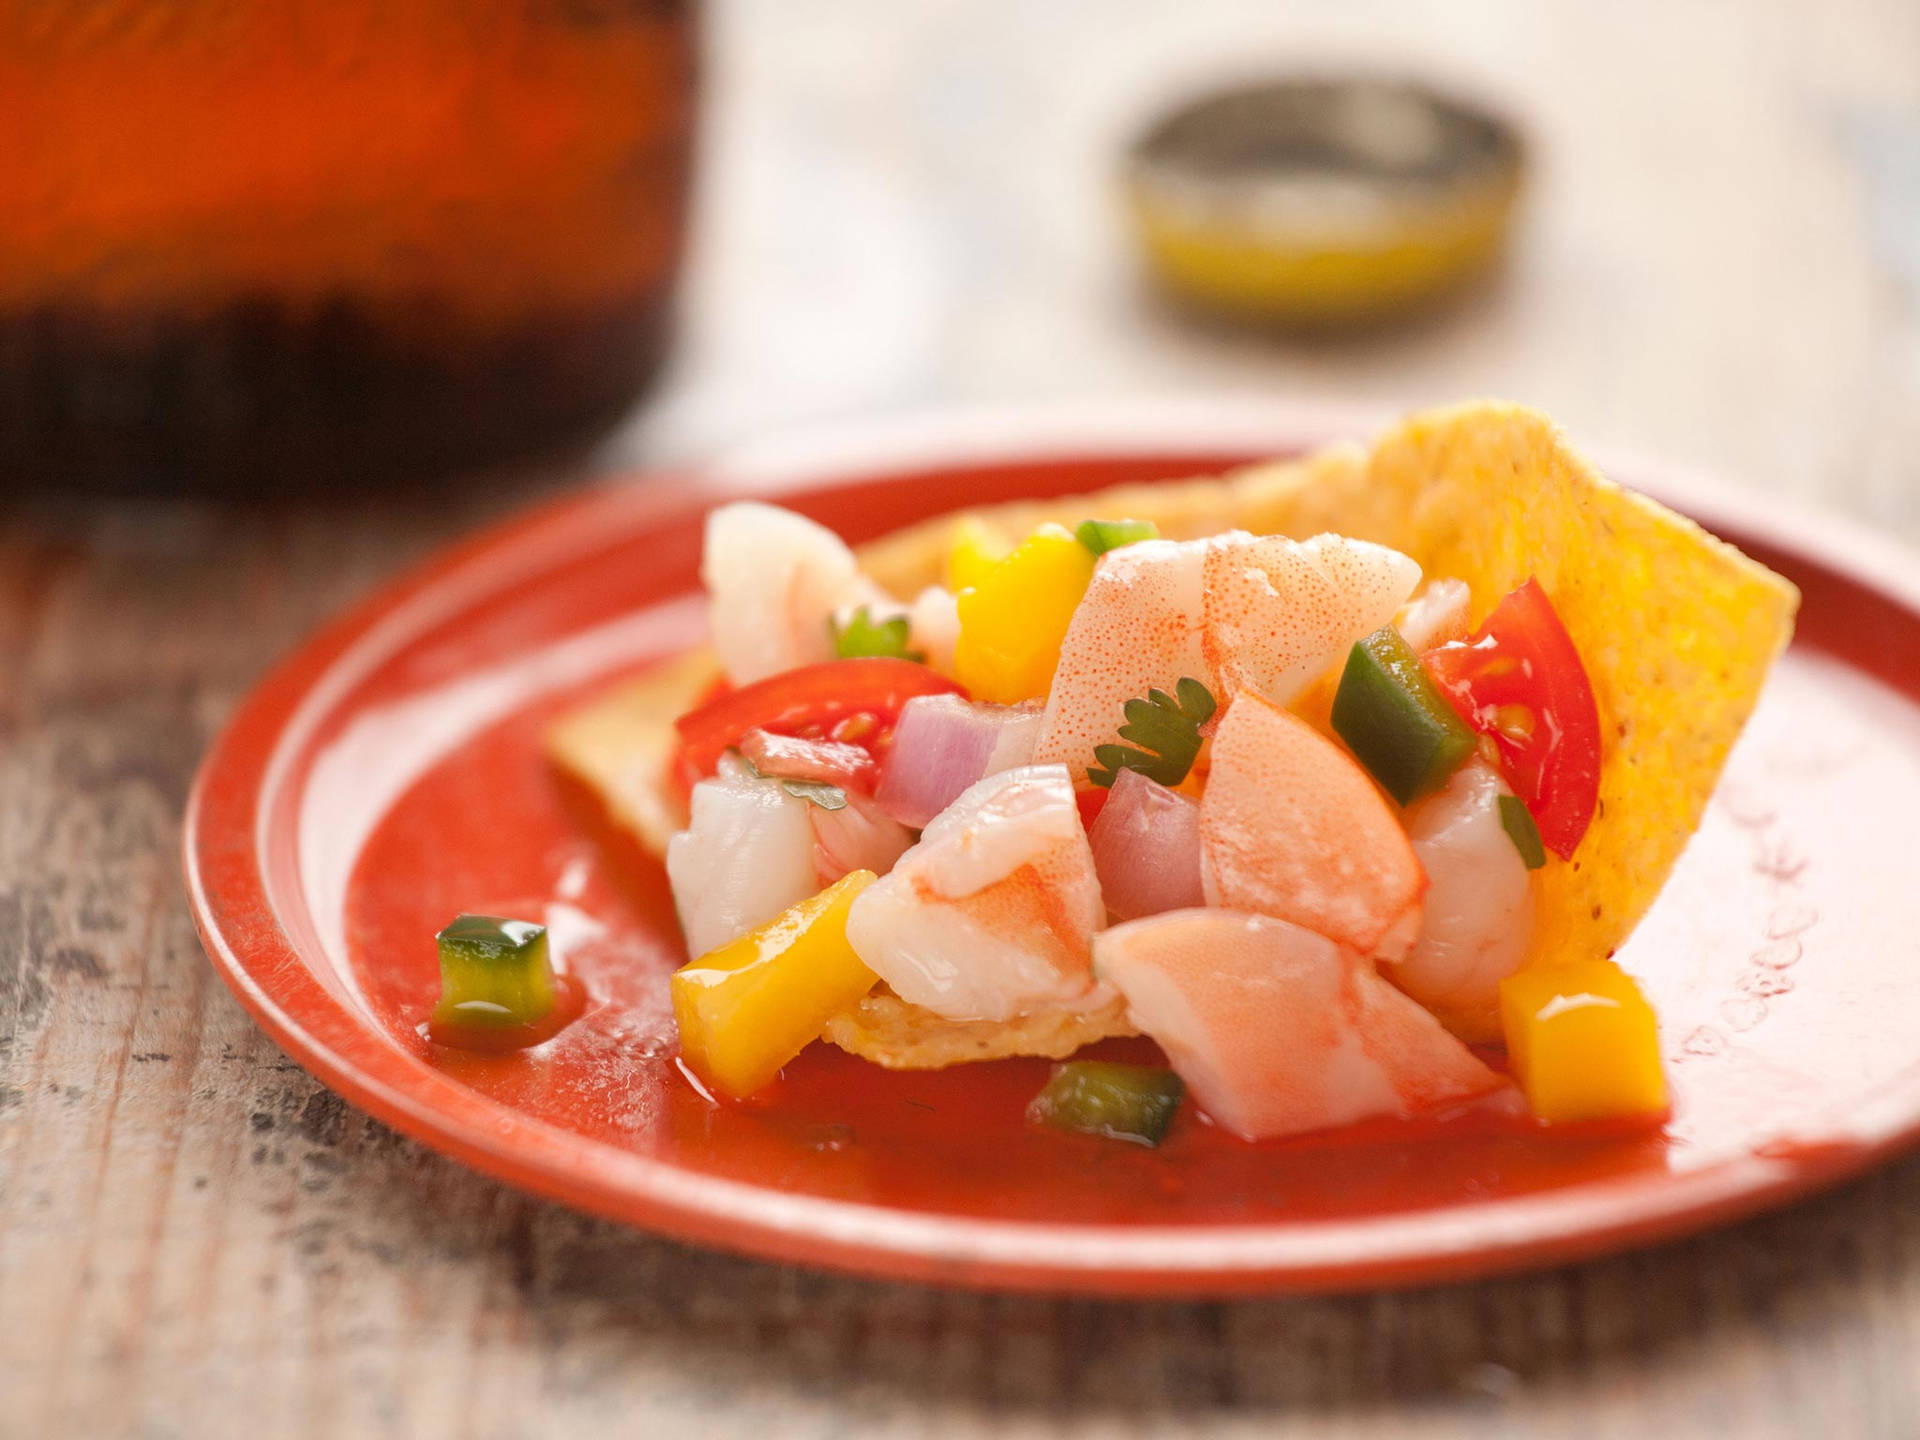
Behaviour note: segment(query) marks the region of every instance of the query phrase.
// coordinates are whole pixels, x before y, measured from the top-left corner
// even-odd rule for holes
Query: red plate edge
[[[384,631],[500,581],[480,573],[493,558],[571,552],[612,513],[630,526],[765,486],[736,478],[671,496],[655,482],[573,496],[503,522],[426,560],[328,624],[274,669],[242,703],[201,766],[186,811],[183,840],[187,886],[196,924],[216,969],[255,1019],[296,1060],[361,1109],[480,1171],[555,1200],[679,1238],[764,1258],[869,1275],[967,1287],[1139,1295],[1190,1295],[1378,1288],[1483,1275],[1584,1258],[1722,1223],[1843,1180],[1920,1139],[1920,1120],[1909,1120],[1858,1145],[1815,1148],[1786,1159],[1750,1156],[1687,1174],[1599,1183],[1450,1214],[1218,1228],[1060,1226],[931,1216],[791,1195],[698,1175],[603,1146],[515,1113],[396,1051],[312,977],[272,908],[257,862],[257,827],[288,730],[335,664]],[[1830,516],[1730,492],[1655,464],[1610,465],[1723,533],[1799,555],[1858,578],[1902,610],[1920,618],[1916,562],[1896,546]],[[1269,410],[1258,423],[1268,442],[1230,450],[1165,443],[1146,454],[1079,436],[1079,447],[1013,424],[1013,441],[981,448],[981,425],[968,421],[965,461],[1067,464],[1132,455],[1172,475],[1204,472],[1375,428],[1321,417],[1288,424]],[[919,456],[876,466],[871,447],[787,472],[779,489],[825,480],[871,483],[875,472],[941,470],[938,428],[882,443]]]

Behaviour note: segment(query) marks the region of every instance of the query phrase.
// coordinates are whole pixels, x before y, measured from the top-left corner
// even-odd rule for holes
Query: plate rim
[[[358,649],[370,658],[472,589],[497,589],[478,574],[493,557],[517,554],[523,564],[740,494],[772,495],[969,465],[1165,455],[1281,454],[1376,433],[1392,416],[1376,407],[1188,402],[943,411],[850,425],[818,426],[725,454],[703,466],[641,471],[510,515],[408,567],[297,643],[240,701],[203,759],[188,799],[182,831],[183,868],[195,925],[215,970],[257,1022],[300,1065],[363,1110],[433,1149],[508,1184],[651,1232],[755,1257],[860,1275],[987,1289],[1167,1296],[1373,1289],[1488,1275],[1576,1260],[1709,1228],[1844,1180],[1920,1141],[1920,1106],[1906,1106],[1857,1145],[1815,1146],[1797,1155],[1740,1155],[1694,1171],[1592,1181],[1519,1197],[1353,1219],[1196,1226],[1072,1225],[935,1214],[776,1191],[634,1154],[511,1110],[404,1054],[313,977],[275,911],[259,862],[262,823],[300,718]],[[1920,557],[1854,520],[1656,460],[1603,451],[1602,467],[1708,524],[1760,539],[1870,586],[1920,620]]]

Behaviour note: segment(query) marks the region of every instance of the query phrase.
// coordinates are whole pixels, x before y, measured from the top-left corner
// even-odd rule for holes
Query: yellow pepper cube
[[[1666,1109],[1667,1092],[1659,1054],[1655,1013],[1633,980],[1610,960],[1525,968],[1501,982],[1501,1014],[1511,1068],[1537,1119],[1559,1122],[1656,1114]]]
[[[955,678],[978,700],[1009,705],[1044,696],[1049,690],[1067,627],[1091,579],[1096,561],[1091,551],[1061,526],[1046,524],[983,575],[957,599],[960,628],[955,654]]]
[[[1009,553],[1010,547],[980,519],[968,515],[957,522],[946,563],[947,588],[955,594],[975,586]]]
[[[700,1075],[731,1096],[741,1099],[760,1089],[820,1034],[828,1019],[864,996],[878,980],[846,942],[846,919],[853,900],[876,878],[872,871],[857,870],[746,935],[683,966],[671,977],[670,992],[684,1057]]]

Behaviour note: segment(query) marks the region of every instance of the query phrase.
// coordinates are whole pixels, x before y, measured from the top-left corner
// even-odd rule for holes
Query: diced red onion
[[[870,792],[873,788],[878,767],[870,753],[858,745],[842,741],[809,739],[775,734],[758,728],[748,730],[738,743],[741,753],[763,776],[819,782]]]
[[[922,828],[979,778],[1030,763],[1042,716],[1039,706],[1008,707],[970,702],[952,694],[914,697],[903,707],[874,797],[892,819],[916,829]]]
[[[1131,769],[1121,769],[1088,835],[1107,908],[1124,921],[1204,904],[1200,874],[1199,804]]]
[[[822,886],[830,885],[855,869],[866,869],[883,876],[914,841],[910,830],[882,813],[874,801],[850,790],[847,804],[835,811],[809,805],[814,841],[813,858],[817,878]]]

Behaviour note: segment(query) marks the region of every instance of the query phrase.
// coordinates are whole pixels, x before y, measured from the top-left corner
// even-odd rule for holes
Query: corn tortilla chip
[[[1790,583],[1666,508],[1599,477],[1546,418],[1523,407],[1481,403],[1415,416],[1382,438],[1363,468],[1300,487],[1279,474],[1259,520],[1277,530],[1299,536],[1329,529],[1403,549],[1430,575],[1462,579],[1471,589],[1475,625],[1510,591],[1532,576],[1541,583],[1584,661],[1598,703],[1603,739],[1597,816],[1570,863],[1552,862],[1538,875],[1533,964],[1612,955],[1652,903],[1697,825],[1726,757],[1753,708],[1769,666],[1790,639],[1799,593]]]
[[[1600,711],[1603,739],[1599,809],[1572,863],[1551,862],[1538,878],[1535,940],[1529,964],[1608,956],[1621,944],[1654,899],[1697,824],[1729,750],[1751,711],[1768,668],[1790,637],[1799,595],[1791,584],[1670,511],[1599,476],[1544,416],[1519,406],[1478,403],[1414,416],[1382,437],[1370,454],[1350,445],[1217,478],[1178,480],[970,512],[1012,540],[1048,520],[1071,526],[1086,517],[1152,519],[1169,538],[1194,538],[1233,528],[1303,537],[1326,531],[1391,545],[1418,560],[1428,576],[1463,579],[1472,590],[1475,624],[1508,592],[1532,576],[1545,588],[1587,666]],[[696,700],[714,675],[710,658],[694,657],[644,676],[557,726],[549,746],[554,759],[607,798],[610,810],[657,854],[677,817],[658,796],[673,740],[671,721]],[[910,1067],[986,1057],[978,1029],[938,1018],[882,991],[829,1025],[826,1038],[880,1063]],[[860,548],[862,568],[891,592],[905,596],[940,581],[957,514],[920,523]],[[1070,1035],[1007,1030],[986,1052],[1054,1055]],[[1446,1017],[1464,1032],[1480,1032],[1476,1017]]]
[[[612,821],[632,833],[647,853],[661,858],[671,835],[688,822],[682,798],[666,783],[667,767],[678,741],[673,722],[693,706],[721,675],[711,652],[703,648],[661,664],[558,720],[546,735],[548,758],[598,795]]]
[[[822,1037],[843,1049],[891,1069],[936,1069],[956,1064],[1020,1056],[1063,1059],[1100,1039],[1139,1034],[1128,1019],[1124,1002],[1118,998],[1098,1010],[1078,1014],[1062,1012],[1030,1015],[1010,1021],[952,1021],[905,1001],[883,986],[829,1021]]]
[[[911,596],[930,585],[943,583],[946,557],[962,519],[977,518],[1012,544],[1042,523],[1053,522],[1071,530],[1086,518],[1152,520],[1164,538],[1179,540],[1202,538],[1235,528],[1281,533],[1264,518],[1298,493],[1342,488],[1364,469],[1365,451],[1345,444],[1303,458],[1273,462],[1224,477],[1176,478],[1148,484],[1133,484],[1049,500],[1020,501],[932,518],[856,548],[862,570],[894,595]]]

